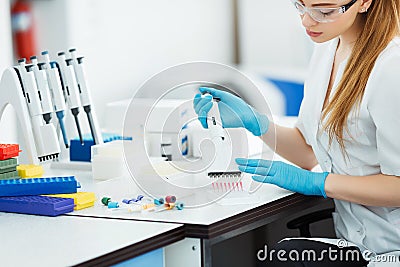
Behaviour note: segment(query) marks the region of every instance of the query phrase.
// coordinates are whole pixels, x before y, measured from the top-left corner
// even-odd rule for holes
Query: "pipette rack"
[[[62,129],[64,128],[61,115],[64,111],[81,109],[87,113],[91,132],[96,142],[95,143],[103,143],[100,128],[97,121],[91,99],[90,91],[84,73],[82,57],[76,57],[76,49],[69,49],[72,58],[60,57],[55,61],[51,61],[47,51],[42,52],[42,57],[45,62],[38,62],[36,56],[31,57],[32,64],[25,66],[25,58],[18,61],[19,65],[7,68],[3,73],[0,82],[0,121],[7,106],[10,105],[15,109],[17,119],[19,123],[24,141],[23,149],[27,164],[31,164],[38,165],[43,162],[58,159],[59,155],[64,157],[68,154],[61,150],[60,140],[60,136],[55,129],[59,124]],[[64,74],[58,64],[67,62],[69,73],[73,76],[68,83],[73,86],[80,89],[77,96],[83,102],[77,101],[78,106],[70,107],[69,94],[71,91],[62,79]],[[68,147],[68,140],[64,131],[62,131],[64,139],[65,146]],[[54,79],[59,79],[58,84],[58,89],[54,91]],[[37,104],[43,108],[43,113],[37,112],[38,108]],[[75,121],[78,125],[78,119],[76,115]],[[51,114],[54,116],[50,122]],[[39,119],[38,113],[42,114]],[[60,105],[65,106],[60,109]],[[58,117],[59,121],[55,122]],[[53,102],[54,106],[50,103]]]

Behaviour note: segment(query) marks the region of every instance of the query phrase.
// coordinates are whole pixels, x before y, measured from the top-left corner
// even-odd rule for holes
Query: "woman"
[[[244,127],[273,147],[276,143],[276,152],[301,168],[280,162],[240,159],[235,160],[241,171],[254,174],[253,179],[260,182],[271,183],[302,194],[329,197],[335,200],[336,211],[333,215],[337,237],[348,241],[362,251],[364,255],[400,255],[400,138],[400,51],[399,26],[400,0],[292,0],[302,19],[302,23],[311,39],[317,44],[311,60],[309,76],[305,83],[305,94],[295,129],[275,125],[242,100],[228,93],[209,88],[200,88],[201,92],[208,92],[221,99],[219,105],[223,127]],[[271,255],[272,262],[263,262],[268,266],[363,266],[368,263],[362,259],[346,259],[337,264],[325,254],[319,262],[303,260],[283,260]],[[313,249],[320,252],[332,248],[346,251],[350,248],[339,248],[336,244],[304,239],[289,239],[278,243],[275,248],[288,252],[294,248],[300,253],[306,249]],[[203,126],[207,127],[206,115],[211,107],[210,97],[201,97],[199,93],[194,100],[194,107]],[[318,163],[324,172],[310,172]],[[379,258],[372,258],[370,265],[375,264]],[[276,130],[276,140],[273,131],[269,131],[274,126]]]

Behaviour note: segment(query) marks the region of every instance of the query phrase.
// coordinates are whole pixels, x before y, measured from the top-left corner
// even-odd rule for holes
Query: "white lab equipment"
[[[23,129],[23,134],[26,144],[25,153],[29,162],[36,165],[40,162],[59,157],[60,149],[55,130],[53,124],[44,124],[40,102],[37,91],[36,82],[34,76],[33,71],[27,72],[25,66],[25,61],[21,61],[18,69],[10,67],[5,70],[0,81],[0,118],[6,106],[10,105],[14,107],[18,119]]]
[[[0,40],[2,40],[2,43],[0,51],[0,73],[12,64],[13,60],[13,53],[12,30],[11,23],[10,4],[11,0],[0,1]],[[17,138],[17,122],[14,111],[10,106],[2,112],[2,119],[0,123],[0,142],[7,143],[15,143]]]
[[[172,142],[171,138],[166,136],[167,137],[162,137],[162,140],[160,145],[161,151],[161,157],[163,157],[170,161],[172,160]]]
[[[59,157],[58,156],[60,150],[58,141],[54,126],[50,124],[44,124],[43,116],[44,114],[42,109],[41,102],[37,85],[34,72],[34,65],[30,65],[26,66],[24,60],[19,62],[19,74],[21,75],[24,87],[23,87],[27,105],[30,113],[34,137],[38,155],[39,162]]]
[[[243,148],[242,143],[240,138],[231,138],[235,135],[228,135],[226,129],[223,128],[218,106],[219,98],[213,96],[212,101],[212,106],[207,115],[207,119],[209,138],[214,145],[214,157],[212,160],[211,165],[206,169],[208,170],[207,175],[211,181],[210,182],[208,194],[211,200],[218,199],[218,203],[224,205],[247,204],[259,202],[259,198],[250,194],[252,179],[247,175],[242,174],[237,168],[233,160],[237,157],[244,157],[248,156],[247,149]],[[210,96],[212,95],[206,92],[202,97]],[[242,151],[238,150],[239,147]]]
[[[91,95],[84,68],[84,64],[83,61],[84,57],[76,57],[76,49],[72,47],[69,51],[71,55],[71,61],[74,67],[80,97],[83,108],[87,116],[90,129],[95,144],[99,144],[103,143],[103,141],[100,128],[97,122],[96,115],[94,109],[92,108],[93,104],[92,102]]]
[[[79,95],[79,91],[74,70],[72,64],[72,59],[66,59],[65,52],[58,52],[58,65],[60,69],[61,75],[61,79],[65,96],[67,100],[68,105],[74,117],[77,131],[81,142],[83,144],[82,134],[78,116],[79,114],[79,108],[81,107],[81,103]]]
[[[67,148],[68,143],[63,120],[65,107],[65,101],[61,81],[69,81],[65,84],[66,98],[73,109],[79,109],[79,98],[72,96],[68,97],[68,93],[69,88],[77,88],[75,77],[71,64],[66,61],[64,67],[64,74],[67,79],[60,79],[61,72],[59,70],[56,62],[51,62],[47,50],[42,53],[45,62],[39,62],[35,56],[31,58],[33,64],[27,65],[25,59],[18,60],[18,66],[7,68],[2,75],[0,83],[0,119],[7,105],[11,105],[14,109],[21,125],[22,133],[25,142],[22,143],[24,153],[23,157],[31,164],[37,165],[41,162],[49,160],[57,159],[62,152],[60,147],[59,140],[55,127],[57,122],[51,118],[55,110],[66,146]],[[89,98],[91,93],[87,90],[88,96]],[[79,118],[75,117],[77,125]],[[97,120],[93,123],[97,124]]]
[[[59,124],[65,146],[67,149],[69,146],[69,142],[66,131],[64,123],[64,119],[66,107],[64,95],[62,90],[62,86],[60,78],[60,73],[56,62],[50,62],[50,58],[47,51],[42,51],[42,57],[44,58],[45,68],[47,76],[48,85],[51,92],[53,98],[54,110],[56,114]]]
[[[119,177],[124,176],[129,176],[128,171],[124,163],[123,154],[123,142],[120,140],[94,145],[91,148],[92,177],[96,180],[107,180],[111,178]]]
[[[30,58],[31,60],[34,73],[39,94],[39,96],[42,108],[43,116],[44,121],[45,120],[46,124],[49,124],[52,118],[52,114],[54,111],[48,83],[47,76],[46,72],[44,68],[44,63],[42,63],[38,64],[37,56],[33,56]]]
[[[161,157],[161,146],[164,140],[170,139],[171,144],[171,158],[176,159],[182,156],[182,133],[185,134],[191,129],[181,129],[186,125],[196,116],[193,109],[191,100],[173,99],[162,99],[158,100],[147,98],[141,98],[137,105],[139,112],[138,116],[147,118],[145,125],[140,126],[145,132],[145,139],[147,154],[151,157]],[[105,110],[105,116],[103,131],[120,135],[123,135],[124,119],[127,110],[131,100],[125,100],[108,103]],[[151,108],[150,115],[145,112],[148,108]],[[153,106],[154,101],[157,103]]]
[[[207,116],[209,137],[213,144],[215,149],[214,158],[210,167],[209,166],[209,170],[214,173],[220,173],[222,174],[228,171],[230,165],[232,153],[232,144],[230,138],[227,137],[223,128],[218,107],[219,98],[213,97],[212,100],[212,106]],[[203,97],[208,96],[213,96],[207,92]]]

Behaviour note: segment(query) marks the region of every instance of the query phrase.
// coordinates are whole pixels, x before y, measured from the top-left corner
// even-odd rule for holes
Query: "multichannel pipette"
[[[226,176],[230,178],[240,178],[242,172],[238,171],[228,171],[225,169],[229,168],[231,158],[229,156],[231,153],[230,148],[229,141],[226,136],[223,128],[218,107],[219,98],[213,97],[208,93],[204,93],[203,96],[211,96],[212,98],[212,106],[208,114],[207,119],[210,136],[211,140],[215,146],[215,156],[214,161],[210,167],[212,171],[207,174],[211,178],[223,178]]]

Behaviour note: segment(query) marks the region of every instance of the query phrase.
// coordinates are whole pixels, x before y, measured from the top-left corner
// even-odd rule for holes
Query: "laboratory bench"
[[[0,238],[1,242],[0,261],[0,266],[88,266],[110,266],[157,250],[184,239],[184,225],[178,224],[120,220],[115,219],[89,218],[74,216],[65,216],[51,217],[6,213],[0,212]]]
[[[118,219],[128,221],[141,222],[165,223],[169,224],[174,223],[184,225],[185,239],[174,244],[174,250],[171,254],[178,253],[183,250],[191,248],[202,248],[186,256],[187,260],[179,262],[174,262],[173,266],[185,266],[188,260],[194,264],[190,266],[212,266],[212,246],[221,242],[235,237],[307,209],[324,203],[326,199],[319,197],[311,197],[291,192],[270,184],[263,184],[255,193],[259,198],[258,203],[235,205],[223,205],[216,203],[196,208],[186,208],[182,210],[172,210],[161,212],[150,212],[132,213],[122,210],[110,210],[99,201],[104,196],[109,196],[115,201],[120,201],[125,198],[131,198],[137,196],[140,192],[130,177],[119,177],[99,182],[92,179],[90,172],[79,171],[75,174],[85,191],[95,192],[99,199],[92,208],[75,211],[66,215],[72,217],[85,217],[107,219]]]

